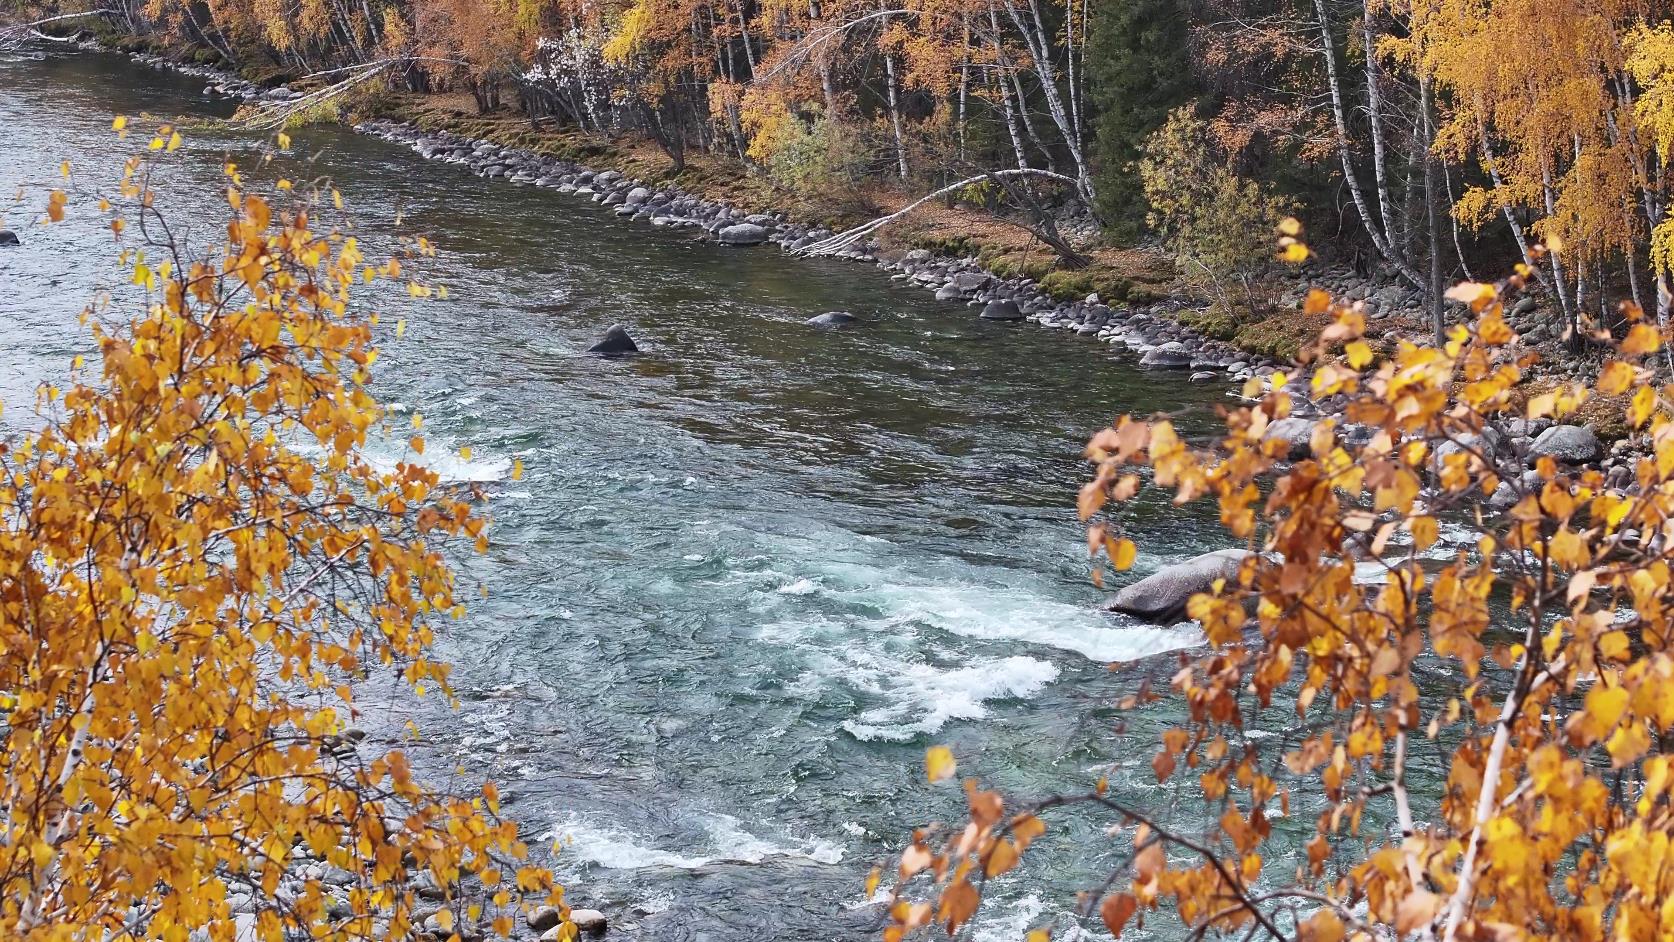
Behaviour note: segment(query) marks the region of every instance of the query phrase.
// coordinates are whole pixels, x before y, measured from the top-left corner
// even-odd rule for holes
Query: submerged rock
[[[1016,301],[1009,299],[999,299],[988,302],[981,312],[980,317],[987,320],[1006,321],[1018,321],[1025,318]]]
[[[821,329],[835,329],[849,326],[858,322],[857,318],[849,312],[843,311],[830,311],[808,319],[804,322],[809,326]]]
[[[1233,579],[1244,559],[1253,554],[1243,549],[1227,549],[1207,553],[1164,568],[1118,591],[1107,606],[1107,610],[1130,615],[1151,621],[1169,623],[1184,618],[1186,605],[1193,595],[1210,590],[1217,579]]]
[[[718,240],[724,244],[742,246],[756,245],[766,241],[768,237],[767,230],[762,226],[751,223],[740,223],[722,228],[717,234]]]
[[[16,233],[8,229],[0,229],[0,246],[16,246],[21,244],[20,240]]]
[[[588,348],[587,352],[595,354],[614,355],[637,353],[639,349],[634,341],[622,325],[618,324],[610,327],[600,341]]]

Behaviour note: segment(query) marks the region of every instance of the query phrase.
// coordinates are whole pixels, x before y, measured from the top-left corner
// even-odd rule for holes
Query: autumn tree
[[[500,817],[496,789],[446,796],[420,782],[407,755],[346,736],[372,676],[396,681],[392,697],[449,693],[448,668],[431,654],[436,622],[458,616],[462,602],[447,556],[455,544],[485,546],[488,536],[470,495],[446,487],[417,460],[426,447],[414,417],[407,461],[380,469],[362,451],[370,437],[394,431],[366,388],[376,358],[376,319],[350,300],[356,282],[405,278],[422,242],[385,261],[370,260],[321,198],[252,191],[238,166],[225,166],[225,227],[211,244],[184,243],[159,204],[158,172],[180,138],[165,126],[150,143],[155,158],[129,161],[118,189],[99,198],[73,182],[46,200],[45,221],[95,215],[110,224],[131,286],[86,313],[96,358],[75,358],[67,383],[43,387],[28,432],[0,442],[0,733],[7,762],[0,784],[0,934],[9,939],[180,938],[203,929],[213,938],[406,938],[414,925],[421,877],[450,897],[431,930],[482,920],[504,935],[524,901],[560,900],[547,872],[527,864],[515,824]],[[305,855],[350,875],[334,903],[316,868],[296,870]],[[235,915],[228,899],[237,892],[254,899],[254,914]]]
[[[1307,456],[1290,462],[1290,444],[1267,433],[1293,411],[1288,374],[1253,380],[1217,435],[1193,442],[1165,418],[1123,418],[1093,437],[1086,450],[1097,471],[1080,496],[1092,554],[1125,569],[1136,552],[1122,525],[1124,505],[1153,493],[1179,506],[1206,504],[1245,555],[1234,574],[1192,597],[1187,610],[1206,635],[1206,649],[1182,656],[1165,692],[1140,682],[1122,705],[1134,721],[1172,696],[1180,718],[1134,768],[1198,810],[1184,825],[1155,802],[1119,798],[1100,776],[1083,793],[1020,801],[967,781],[971,817],[963,827],[918,832],[896,869],[889,940],[933,925],[954,931],[971,919],[989,882],[1047,852],[1053,815],[1096,815],[1120,865],[1082,897],[1077,912],[1119,938],[1161,921],[1193,938],[1499,940],[1657,939],[1665,935],[1674,780],[1667,748],[1674,725],[1674,404],[1652,380],[1649,360],[1663,341],[1632,304],[1622,307],[1623,339],[1591,327],[1613,354],[1592,380],[1528,389],[1529,357],[1511,357],[1504,305],[1535,281],[1530,265],[1499,284],[1462,283],[1448,293],[1475,313],[1439,347],[1399,343],[1381,352],[1365,339],[1362,309],[1312,292],[1304,310],[1331,323],[1294,373],[1318,396],[1345,396],[1344,412],[1314,424]],[[1513,426],[1567,420],[1596,397],[1613,397],[1640,450],[1629,482],[1517,445]],[[951,777],[955,758],[940,747],[929,753],[931,777]],[[1069,927],[1037,926],[1031,940]]]

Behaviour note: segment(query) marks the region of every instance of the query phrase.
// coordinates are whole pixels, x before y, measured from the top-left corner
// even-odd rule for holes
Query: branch
[[[1031,168],[1018,168],[988,172],[961,180],[938,189],[918,199],[900,210],[837,234],[795,251],[795,254],[811,256],[835,254],[893,222],[911,213],[926,203],[949,193],[988,179],[1029,175],[1040,176],[1066,183],[1074,187],[1079,186],[1075,178],[1050,171]]]
[[[0,27],[0,47],[20,43],[24,36],[53,41],[68,41],[62,38],[49,36],[40,32],[39,28],[50,24],[93,16],[115,15],[116,11],[101,9],[96,9],[82,12],[57,15],[15,25]]]

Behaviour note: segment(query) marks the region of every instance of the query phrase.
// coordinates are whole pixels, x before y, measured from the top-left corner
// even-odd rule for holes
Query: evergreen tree
[[[1163,124],[1172,110],[1186,101],[1197,91],[1187,51],[1188,32],[1186,4],[1178,0],[1108,0],[1095,4],[1089,42],[1088,77],[1095,114],[1098,206],[1109,232],[1118,239],[1134,240],[1143,232],[1147,206],[1136,166],[1147,137]]]

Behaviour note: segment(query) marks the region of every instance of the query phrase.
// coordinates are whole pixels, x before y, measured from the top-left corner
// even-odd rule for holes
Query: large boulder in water
[[[1589,427],[1572,425],[1557,425],[1547,429],[1535,438],[1529,450],[1530,457],[1537,459],[1543,456],[1550,456],[1559,461],[1575,464],[1579,464],[1591,461],[1598,457],[1602,448],[1594,432]]]
[[[8,229],[0,229],[0,246],[16,246],[21,244],[19,238],[16,233]]]
[[[843,311],[830,311],[808,319],[804,322],[809,326],[821,329],[836,329],[853,325],[858,322],[857,318],[849,312]]]
[[[1216,579],[1234,579],[1244,559],[1253,554],[1243,549],[1227,549],[1207,553],[1164,568],[1118,591],[1106,609],[1151,621],[1167,623],[1184,618],[1186,604],[1193,595],[1211,590]]]
[[[751,223],[740,223],[722,228],[717,234],[718,240],[724,244],[742,246],[756,245],[765,242],[768,237],[767,230],[762,226]]]
[[[588,348],[587,353],[609,355],[619,355],[636,353],[640,350],[622,325],[618,324],[610,327],[601,340]]]
[[[997,299],[987,303],[980,315],[981,319],[1000,321],[1016,321],[1023,320],[1024,316],[1015,300],[1009,299]]]

